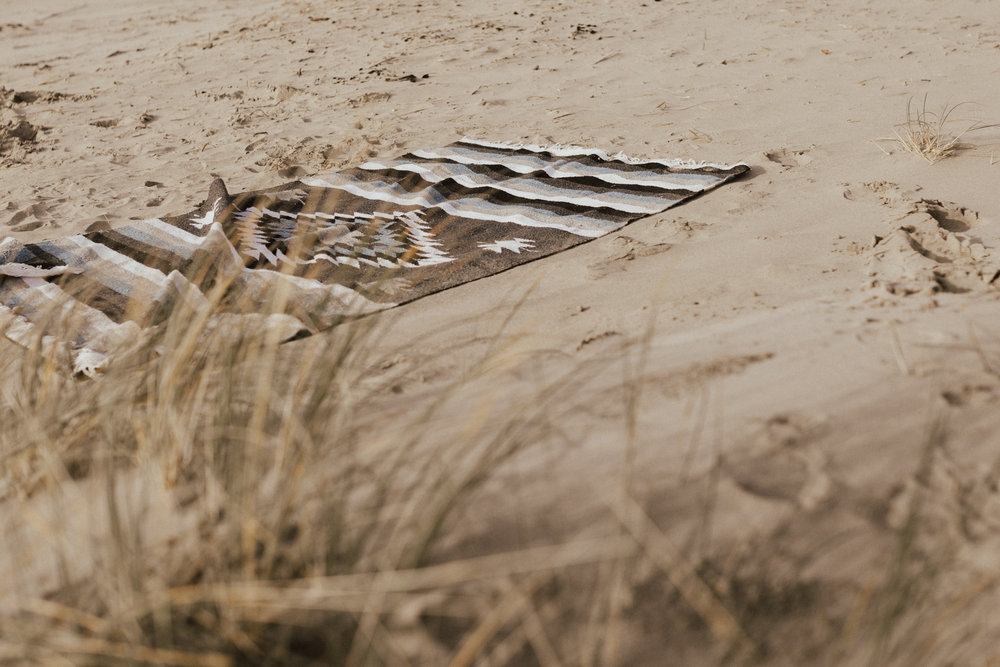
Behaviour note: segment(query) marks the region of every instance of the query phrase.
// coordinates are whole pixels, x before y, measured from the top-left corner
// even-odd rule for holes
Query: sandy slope
[[[486,491],[503,499],[491,517],[470,517],[470,530],[487,533],[453,546],[465,551],[542,542],[572,534],[609,516],[601,488],[613,493],[633,442],[635,491],[656,523],[744,605],[750,631],[791,664],[867,659],[872,641],[854,609],[886,578],[912,498],[923,493],[922,528],[906,558],[923,585],[901,627],[922,641],[905,642],[899,660],[973,665],[990,657],[998,624],[981,611],[996,605],[995,557],[1000,519],[996,476],[1000,379],[996,270],[1000,269],[998,130],[971,133],[961,154],[933,165],[872,139],[891,136],[910,98],[930,106],[969,101],[956,115],[1000,122],[998,9],[989,0],[876,6],[857,0],[746,3],[612,2],[285,2],[236,3],[39,0],[5,8],[0,30],[0,83],[6,90],[0,121],[13,129],[23,119],[39,131],[32,142],[7,136],[0,153],[0,233],[31,239],[82,230],[92,223],[181,212],[199,204],[213,175],[237,192],[461,137],[593,145],[636,155],[752,163],[752,177],[552,258],[423,299],[385,315],[394,324],[382,345],[394,363],[371,380],[394,389],[358,417],[381,428],[377,440],[390,447],[416,408],[464,376],[523,294],[496,358],[451,400],[435,426],[444,433],[484,402],[501,407],[546,390],[558,393],[549,411],[562,433],[530,451]],[[623,664],[662,664],[662,658],[718,660],[703,626],[673,611],[651,627],[640,620],[666,593],[637,600]],[[918,478],[922,456],[934,421],[946,423],[946,436]],[[637,411],[627,410],[623,386],[642,378]],[[566,373],[578,379],[547,388]]]

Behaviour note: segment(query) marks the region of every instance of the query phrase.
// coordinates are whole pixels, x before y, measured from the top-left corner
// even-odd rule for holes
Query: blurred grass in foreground
[[[636,429],[653,327],[610,357],[532,368],[538,390],[497,400],[495,383],[511,365],[508,326],[519,305],[457,377],[406,403],[410,412],[380,419],[379,402],[391,388],[391,353],[380,345],[391,317],[347,318],[333,329],[288,345],[288,319],[228,314],[219,291],[211,313],[174,303],[172,314],[121,352],[97,379],[75,379],[70,347],[45,334],[74,330],[57,310],[24,349],[0,338],[0,531],[0,664],[344,665],[613,665],[634,654],[637,628],[651,637],[650,644],[701,664],[787,664],[781,643],[789,623],[840,614],[829,637],[811,638],[836,656],[858,658],[870,664],[906,664],[900,636],[923,604],[907,582],[930,574],[911,554],[922,513],[917,501],[900,533],[883,582],[845,595],[855,601],[848,611],[823,608],[813,581],[775,571],[765,560],[758,569],[740,573],[736,553],[780,549],[781,532],[697,555],[673,542],[660,526],[691,517],[649,517],[632,484],[639,443]],[[511,494],[505,477],[485,494],[488,483],[521,455],[560,463],[562,428],[583,405],[588,379],[622,368],[625,375],[610,400],[621,402],[623,419],[617,459],[587,480],[606,519],[582,529],[567,519],[565,533],[522,540],[502,532],[469,551],[481,536],[468,528]],[[564,517],[526,516],[523,525],[559,526]],[[936,430],[928,437],[925,458],[941,448],[945,430]],[[282,314],[287,296],[279,291],[269,311]],[[792,647],[822,660],[811,642]],[[695,479],[676,490],[701,488]]]
[[[280,343],[287,332],[261,316],[241,319],[222,312],[187,311],[179,302],[165,322],[119,353],[103,374],[91,381],[73,378],[70,347],[44,335],[73,329],[55,309],[25,349],[1,342],[0,448],[0,526],[7,538],[0,604],[0,660],[13,663],[226,665],[231,664],[481,664],[590,662],[602,643],[600,632],[572,657],[545,625],[562,622],[567,609],[552,606],[554,580],[562,570],[628,559],[635,545],[627,536],[583,540],[427,565],[428,553],[466,500],[501,465],[551,432],[566,385],[582,381],[580,372],[557,378],[495,415],[490,409],[457,417],[463,437],[442,437],[436,425],[448,396],[462,390],[465,379],[446,387],[408,420],[405,436],[387,448],[355,424],[356,407],[367,400],[364,378],[378,362],[379,318],[349,319],[290,351]],[[615,605],[596,603],[587,627],[594,630]],[[464,376],[474,377],[503,353],[491,344],[485,358]],[[609,583],[584,595],[597,602],[609,595]],[[286,295],[279,294],[273,312],[282,313]]]

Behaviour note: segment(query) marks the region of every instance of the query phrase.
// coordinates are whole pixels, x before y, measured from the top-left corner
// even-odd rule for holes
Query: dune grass
[[[875,140],[876,145],[882,148],[881,143],[890,142],[907,152],[920,157],[932,164],[951,156],[964,147],[962,140],[968,133],[998,126],[973,119],[954,117],[957,110],[969,103],[961,103],[953,105],[945,104],[937,111],[928,110],[926,94],[918,108],[914,103],[913,98],[908,99],[905,120],[894,128],[894,137]]]
[[[636,541],[620,534],[514,550],[485,557],[454,557],[432,564],[432,552],[475,492],[509,461],[529,447],[546,442],[561,414],[559,403],[568,385],[580,386],[585,372],[549,378],[538,392],[497,409],[510,416],[498,416],[487,400],[476,414],[443,417],[449,397],[466,390],[505,350],[495,345],[420,410],[400,420],[406,428],[394,433],[375,433],[356,423],[359,405],[378,400],[389,388],[371,380],[385,364],[377,349],[388,318],[349,318],[332,330],[288,346],[262,317],[241,321],[224,312],[221,291],[213,296],[218,312],[189,311],[179,302],[164,323],[144,334],[93,380],[74,377],[71,348],[48,334],[75,329],[64,311],[54,310],[45,326],[37,326],[25,350],[0,339],[0,370],[5,378],[0,395],[0,528],[8,541],[0,568],[7,585],[0,590],[0,662],[71,664],[265,665],[292,664],[506,664],[527,659],[543,664],[585,664],[547,630],[566,610],[540,601],[562,573],[634,557]],[[441,425],[456,422],[461,437]]]
[[[75,378],[71,347],[48,335],[75,329],[58,310],[19,347],[0,338],[0,536],[0,664],[189,665],[619,665],[638,627],[652,627],[666,644],[699,645],[700,665],[711,655],[727,664],[761,664],[781,658],[767,636],[767,614],[784,614],[784,604],[742,599],[722,553],[691,554],[651,517],[632,484],[640,443],[637,424],[654,324],[618,358],[556,366],[564,372],[544,373],[536,391],[499,401],[489,390],[506,360],[511,314],[454,381],[443,383],[405,412],[380,421],[378,412],[409,403],[387,401],[398,379],[390,371],[394,352],[383,344],[392,317],[347,318],[332,330],[289,344],[266,317],[235,318],[216,291],[211,314],[178,302],[163,323],[143,334],[94,379]],[[609,373],[608,363],[624,366],[619,481],[593,490],[609,521],[538,542],[498,537],[486,551],[466,548],[495,527],[481,523],[512,492],[502,484],[512,465],[560,442],[561,428],[591,376]],[[871,660],[887,657],[906,601],[894,570],[885,581],[886,593],[860,616],[877,624]],[[671,623],[687,624],[684,637],[672,636]],[[641,591],[662,602],[650,612]],[[269,310],[283,313],[281,296]]]

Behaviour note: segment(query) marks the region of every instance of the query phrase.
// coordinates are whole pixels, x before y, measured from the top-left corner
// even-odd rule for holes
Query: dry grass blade
[[[227,584],[187,586],[166,591],[158,603],[180,606],[209,602],[239,606],[284,606],[290,609],[300,608],[304,605],[318,605],[323,600],[331,601],[343,596],[349,597],[373,593],[399,593],[448,587],[473,581],[561,569],[573,566],[617,559],[628,555],[634,551],[632,540],[602,538],[575,541],[553,546],[538,547],[511,553],[504,553],[450,562],[417,569],[365,574],[351,574],[329,577],[299,579],[287,582],[269,582],[257,581]]]
[[[969,607],[971,603],[979,598],[987,591],[995,587],[1000,580],[1000,575],[983,575],[973,580],[955,595],[952,600],[939,611],[928,625],[930,629],[919,644],[918,655],[928,655],[934,649],[942,634],[954,627],[954,619],[962,611]]]
[[[870,667],[886,664],[893,653],[897,630],[913,600],[915,592],[911,583],[914,578],[922,576],[919,571],[914,572],[911,567],[916,549],[917,536],[921,528],[921,515],[926,499],[926,489],[933,469],[935,453],[945,446],[947,438],[946,417],[937,417],[931,424],[929,433],[923,447],[919,467],[914,473],[915,491],[909,500],[905,519],[898,531],[894,554],[889,566],[880,605],[876,611],[877,615],[874,626],[874,641],[869,663]],[[903,642],[911,641],[912,637],[907,637]]]
[[[615,511],[619,519],[654,564],[664,572],[670,582],[705,623],[714,636],[727,647],[746,652],[755,652],[755,646],[729,610],[725,607],[711,588],[700,577],[693,566],[676,548],[652,521],[643,509],[632,498],[626,503],[620,499],[616,502],[609,499],[607,504]]]
[[[103,619],[88,613],[54,602],[38,598],[29,598],[18,601],[21,609],[63,624],[75,624],[94,634],[103,634],[107,629],[107,624]]]
[[[503,627],[517,616],[523,613],[530,604],[530,597],[538,587],[544,583],[544,578],[536,575],[527,584],[519,588],[515,583],[501,601],[480,622],[473,632],[466,639],[449,663],[449,667],[468,667],[472,665],[477,656],[483,653],[490,642]]]
[[[66,637],[63,641],[51,637],[47,643],[48,648],[70,655],[87,655],[99,658],[123,660],[131,662],[180,667],[230,667],[233,663],[232,659],[226,655],[154,648],[128,643],[115,642],[94,638]]]
[[[539,662],[542,667],[561,667],[562,663],[545,630],[541,615],[539,611],[529,599],[528,606],[522,625],[528,641],[531,645]]]

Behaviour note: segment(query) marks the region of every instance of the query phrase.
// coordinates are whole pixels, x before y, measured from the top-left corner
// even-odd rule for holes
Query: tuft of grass
[[[480,351],[452,383],[407,382],[421,362],[414,349],[388,350],[384,338],[392,314],[350,318],[310,338],[284,345],[288,295],[280,282],[271,303],[253,316],[236,315],[223,283],[207,291],[211,308],[179,300],[93,379],[74,379],[72,348],[57,339],[81,328],[70,311],[54,303],[50,321],[18,336],[22,348],[3,339],[19,323],[0,311],[0,595],[0,664],[190,665],[195,666],[316,664],[357,665],[614,665],[634,661],[636,628],[662,632],[664,618],[699,622],[662,638],[670,650],[711,652],[726,664],[752,664],[772,659],[765,623],[794,603],[770,602],[766,575],[760,595],[730,576],[706,576],[711,552],[693,558],[645,506],[635,486],[642,476],[639,426],[655,322],[619,357],[551,364],[529,357],[537,387],[523,395],[505,395],[500,374],[520,363],[508,316],[495,334],[478,341]],[[564,456],[550,445],[566,437],[560,426],[580,409],[591,378],[608,376],[609,364],[623,363],[621,477],[593,493],[606,510],[606,524],[549,540],[520,537],[538,517],[518,516],[514,526],[494,506],[508,500],[523,463]],[[871,594],[859,606],[857,621],[872,620],[872,665],[893,660],[913,610],[916,539],[924,488],[919,485],[884,584],[871,611]],[[696,532],[713,521],[721,453],[716,452],[711,498],[704,501]],[[933,454],[944,445],[943,425],[930,437],[916,480],[925,481]],[[545,530],[557,525],[559,517],[543,517]],[[996,366],[980,351],[985,370]],[[810,590],[792,580],[791,591]]]
[[[399,412],[407,402],[392,401],[382,340],[391,317],[345,318],[337,327],[293,344],[283,344],[287,295],[278,284],[273,300],[254,316],[235,315],[224,283],[207,291],[210,309],[178,300],[92,380],[73,377],[72,347],[62,339],[82,326],[61,303],[14,346],[2,337],[17,323],[8,311],[0,332],[0,533],[6,542],[0,560],[0,662],[80,664],[257,665],[302,664],[427,664],[537,661],[546,665],[574,663],[557,629],[565,609],[547,597],[567,568],[593,568],[633,557],[634,545],[622,536],[519,549],[469,560],[460,553],[441,562],[442,542],[453,538],[454,525],[475,508],[469,500],[521,451],[551,439],[564,412],[567,388],[580,386],[595,369],[577,368],[544,378],[535,394],[501,399],[485,390],[478,405],[468,394],[482,389],[507,353],[502,329],[460,379],[441,387],[428,407],[397,421],[396,430],[379,429],[372,403]],[[438,633],[427,618],[451,618]],[[458,400],[468,412],[448,411]]]
[[[956,110],[970,103],[965,102],[953,105],[944,104],[937,112],[928,109],[926,94],[918,108],[911,97],[907,102],[905,121],[895,126],[894,137],[875,139],[876,145],[885,152],[881,142],[890,142],[910,153],[925,159],[930,165],[952,155],[965,146],[960,142],[964,136],[971,132],[998,126],[994,124],[986,124],[978,120],[954,117]]]

